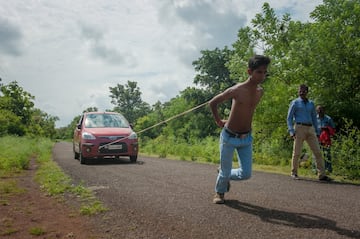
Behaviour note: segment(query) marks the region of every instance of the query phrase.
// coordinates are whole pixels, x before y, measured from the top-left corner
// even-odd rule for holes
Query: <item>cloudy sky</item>
[[[165,102],[179,94],[179,92],[192,84],[195,73],[192,64],[200,55],[200,50],[229,47],[236,41],[238,29],[250,24],[256,13],[260,13],[264,1],[243,0],[98,0],[0,0],[0,77],[4,84],[14,81],[35,97],[35,106],[50,115],[60,117],[56,127],[67,126],[74,117],[81,114],[83,110],[89,107],[97,107],[101,110],[111,109],[115,106],[110,103],[109,88],[119,84],[125,85],[128,81],[136,81],[142,93],[142,99],[151,105],[158,101]],[[279,14],[290,13],[293,20],[309,21],[309,13],[323,1],[318,0],[268,0],[269,5]]]

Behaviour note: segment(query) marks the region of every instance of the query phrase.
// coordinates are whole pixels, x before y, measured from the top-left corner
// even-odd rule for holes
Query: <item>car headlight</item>
[[[92,140],[96,139],[96,137],[90,133],[86,132],[84,132],[83,131],[82,136],[83,139]]]
[[[132,132],[129,136],[128,138],[131,139],[137,139],[137,134],[134,132]]]

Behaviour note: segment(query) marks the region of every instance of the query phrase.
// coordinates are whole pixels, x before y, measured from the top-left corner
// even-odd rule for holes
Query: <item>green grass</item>
[[[7,205],[11,199],[7,196],[12,194],[21,192],[24,189],[21,189],[17,186],[16,175],[29,168],[30,161],[35,158],[36,162],[39,166],[36,172],[35,180],[40,184],[42,190],[43,190],[50,196],[60,197],[67,193],[72,194],[81,200],[81,207],[78,211],[83,214],[92,215],[108,210],[93,196],[92,191],[81,185],[73,185],[70,177],[66,175],[56,163],[51,159],[51,154],[54,143],[50,140],[45,138],[34,138],[7,136],[5,137],[0,137],[0,145],[4,145],[4,150],[0,150],[0,178],[5,176],[7,180],[0,180],[0,203],[3,205]]]
[[[0,137],[0,145],[3,147],[0,151],[0,177],[4,177],[15,174],[15,173],[19,173],[23,170],[29,168],[29,163],[32,153],[32,144],[26,138],[18,137],[12,137],[9,136],[5,137]]]
[[[8,236],[16,233],[20,230],[10,227],[7,228],[3,231],[0,232],[0,235],[4,236]]]
[[[39,227],[32,227],[34,228],[30,228],[29,231],[30,235],[39,236],[46,234],[46,231],[43,229]]]
[[[13,219],[11,219],[4,217],[6,218],[1,218],[2,222],[1,220],[3,226],[6,227],[2,230],[0,230],[0,236],[8,236],[13,234],[19,231],[19,230],[13,227]]]
[[[105,207],[103,205],[100,201],[96,200],[92,200],[91,203],[92,204],[87,203],[82,205],[80,209],[81,214],[84,215],[93,215],[98,213],[101,212],[103,212],[109,210]]]
[[[0,181],[0,195],[12,195],[14,194],[23,192],[26,189],[22,189],[18,187],[17,182],[16,180],[12,179],[6,179],[8,180],[4,180]]]

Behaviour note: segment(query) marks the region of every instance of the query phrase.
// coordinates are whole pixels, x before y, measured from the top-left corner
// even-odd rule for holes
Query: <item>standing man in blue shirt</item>
[[[304,141],[307,142],[315,157],[318,176],[320,181],[331,181],[332,179],[328,177],[325,173],[324,162],[318,141],[318,137],[320,134],[317,121],[317,116],[315,108],[314,102],[307,98],[308,86],[301,84],[298,90],[299,97],[293,100],[290,104],[288,111],[287,120],[288,130],[291,136],[294,140],[292,156],[292,162],[291,177],[298,180],[298,175],[299,159]]]
[[[330,173],[332,173],[331,152],[330,150],[331,146],[331,138],[335,133],[335,125],[331,117],[326,114],[325,115],[325,110],[323,106],[319,104],[316,108],[317,114],[317,121],[319,130],[321,134],[320,135],[320,147],[324,155],[325,159],[325,170],[326,170]]]

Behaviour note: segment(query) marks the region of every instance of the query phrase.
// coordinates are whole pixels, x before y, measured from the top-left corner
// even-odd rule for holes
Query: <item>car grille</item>
[[[111,144],[108,143],[111,143],[112,142],[109,142],[105,143],[101,143],[99,151],[99,152],[104,154],[111,153],[123,153],[128,151],[127,144],[123,142],[119,142]],[[103,146],[103,145],[107,145],[108,146],[102,147],[101,146]],[[108,145],[107,144],[110,144]]]
[[[122,136],[99,136],[99,138],[113,141],[118,140],[126,137]]]

